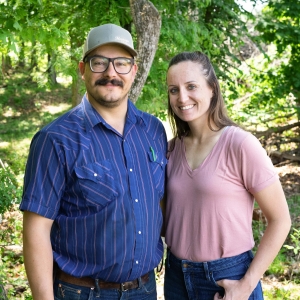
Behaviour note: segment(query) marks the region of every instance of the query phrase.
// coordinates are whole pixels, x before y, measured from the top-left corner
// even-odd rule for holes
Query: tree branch
[[[293,128],[298,127],[300,126],[300,121],[298,121],[298,122],[290,124],[284,126],[280,126],[267,129],[269,130],[263,131],[253,131],[252,133],[258,138],[264,136],[268,136],[272,134],[273,133],[281,133],[285,131]]]

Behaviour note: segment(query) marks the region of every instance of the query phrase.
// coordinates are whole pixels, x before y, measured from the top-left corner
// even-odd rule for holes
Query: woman
[[[231,300],[263,299],[260,278],[278,253],[289,231],[291,223],[287,203],[277,174],[269,158],[259,142],[254,136],[238,127],[227,115],[219,84],[212,66],[207,56],[200,52],[184,52],[177,55],[171,60],[167,74],[168,96],[168,111],[175,138],[169,143],[169,152],[165,230],[165,240],[168,246],[166,264],[164,293],[167,300],[199,299],[204,300],[222,299]],[[251,249],[255,246],[251,226],[254,198],[269,222],[254,258]]]

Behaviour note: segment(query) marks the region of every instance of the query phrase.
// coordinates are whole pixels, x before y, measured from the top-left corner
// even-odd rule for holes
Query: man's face
[[[135,63],[128,74],[118,74],[115,70],[111,61],[107,69],[107,70],[102,73],[95,73],[91,71],[89,62],[84,63],[80,61],[79,66],[82,77],[85,82],[88,98],[90,102],[96,109],[104,106],[108,108],[119,106],[122,103],[127,102],[128,94],[135,77],[137,70],[137,66]],[[124,57],[131,58],[131,55],[123,47],[111,44],[101,46],[89,53],[87,57],[91,57],[95,55],[103,56],[109,58]]]

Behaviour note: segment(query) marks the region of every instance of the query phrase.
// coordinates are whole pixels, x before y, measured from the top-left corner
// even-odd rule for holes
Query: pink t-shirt
[[[237,127],[225,127],[218,141],[206,158],[197,169],[193,170],[189,167],[185,154],[184,138],[176,140],[175,147],[170,154],[167,170],[167,188],[166,229],[165,240],[172,253],[178,258],[199,262],[209,261],[221,258],[235,256],[251,249],[254,245],[252,230],[252,215],[254,200],[252,193],[260,191],[280,179],[270,159],[258,140],[251,134]]]

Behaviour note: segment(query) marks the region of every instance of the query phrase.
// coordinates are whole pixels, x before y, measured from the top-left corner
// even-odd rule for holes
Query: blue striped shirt
[[[114,130],[96,111],[84,96],[81,104],[40,130],[34,137],[31,144],[24,181],[24,191],[20,209],[30,211],[54,220],[51,232],[51,237],[54,259],[60,269],[76,277],[88,276],[112,282],[122,282],[135,279],[155,268],[162,258],[163,248],[160,233],[162,222],[162,215],[159,204],[164,192],[164,184],[166,164],[167,139],[162,123],[155,117],[139,110],[129,101],[123,136]]]

